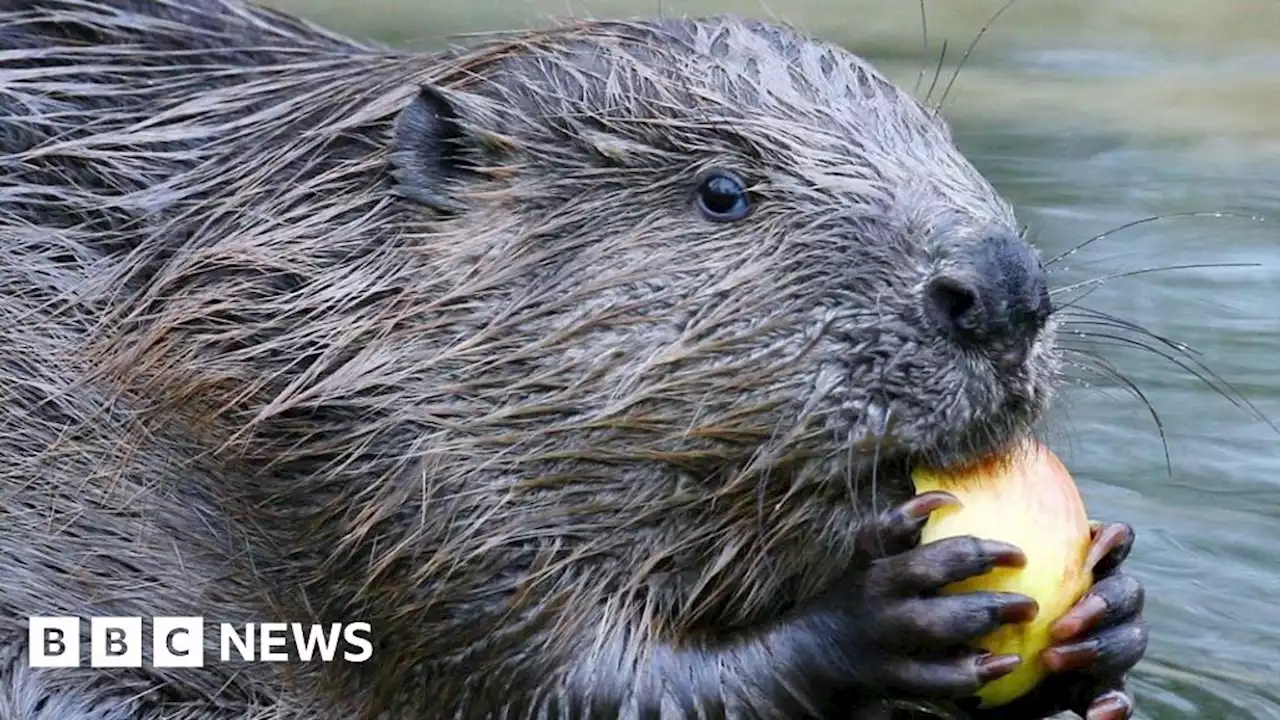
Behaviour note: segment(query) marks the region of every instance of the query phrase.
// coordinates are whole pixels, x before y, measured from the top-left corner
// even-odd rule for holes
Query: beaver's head
[[[945,123],[852,54],[772,26],[727,20],[582,25],[494,44],[421,93],[400,118],[395,139],[399,192],[451,215],[433,252],[445,250],[454,305],[429,346],[453,349],[440,358],[461,402],[474,403],[462,422],[487,422],[492,433],[518,430],[559,457],[646,464],[655,473],[713,475],[717,484],[786,468],[788,483],[846,482],[894,459],[947,463],[1000,445],[1027,428],[1047,404],[1055,367],[1048,290],[1038,257],[1022,240],[1009,207],[954,146]]]

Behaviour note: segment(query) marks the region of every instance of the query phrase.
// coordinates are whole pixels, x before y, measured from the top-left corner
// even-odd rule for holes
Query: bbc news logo
[[[290,639],[298,661],[308,662],[317,659],[329,663],[338,658],[348,662],[365,662],[372,656],[371,625],[363,622],[322,625],[277,622],[273,623],[249,623],[241,626],[219,623],[219,661],[288,662],[295,658],[289,654]],[[91,617],[89,621],[89,666],[109,668],[133,668],[143,666],[143,617]],[[204,667],[206,621],[201,617],[180,617],[155,617],[151,619],[151,662],[154,667]],[[78,667],[82,666],[81,641],[81,618],[35,616],[29,618],[29,664],[33,667]]]

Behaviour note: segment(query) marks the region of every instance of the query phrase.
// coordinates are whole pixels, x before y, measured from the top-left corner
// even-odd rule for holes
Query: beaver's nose
[[[925,288],[924,301],[926,315],[957,342],[997,353],[1002,364],[1016,366],[1021,364],[1030,346],[1044,326],[1051,311],[1050,299],[1043,267],[1030,247],[1017,236],[997,233],[971,246],[956,266],[930,280]]]

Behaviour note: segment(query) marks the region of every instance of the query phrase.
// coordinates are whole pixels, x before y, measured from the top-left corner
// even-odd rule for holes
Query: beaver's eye
[[[714,222],[726,222],[738,220],[746,216],[750,209],[750,201],[745,184],[734,174],[721,170],[717,170],[704,175],[700,180],[697,188],[695,201],[698,209],[705,218]]]

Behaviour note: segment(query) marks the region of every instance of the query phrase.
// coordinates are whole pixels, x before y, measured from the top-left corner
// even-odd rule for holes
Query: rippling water
[[[1270,217],[1270,223],[1235,219],[1171,219],[1121,232],[1054,266],[1058,286],[1117,271],[1200,263],[1255,263],[1256,267],[1192,269],[1134,276],[1101,285],[1085,303],[1196,348],[1198,358],[1268,417],[1280,421],[1280,22],[1280,1],[1021,0],[990,29],[962,72],[947,106],[963,150],[1017,206],[1035,241],[1051,256],[1096,233],[1149,215],[1214,210]],[[1099,346],[1146,395],[1160,417],[1170,457],[1151,414],[1117,382],[1085,377],[1061,401],[1050,438],[1077,476],[1094,515],[1132,522],[1140,537],[1130,565],[1147,585],[1152,638],[1148,658],[1134,674],[1142,719],[1280,719],[1280,433],[1174,364],[1146,351]],[[908,88],[915,84],[922,53],[919,7],[909,0],[773,0],[558,2],[363,0],[355,16],[348,0],[282,0],[281,4],[353,34],[395,43],[436,44],[447,34],[537,23],[553,15],[631,16],[636,14],[730,12],[788,21],[859,51]],[[944,40],[953,61],[1002,3],[982,0],[928,0],[930,46],[935,55]]]

